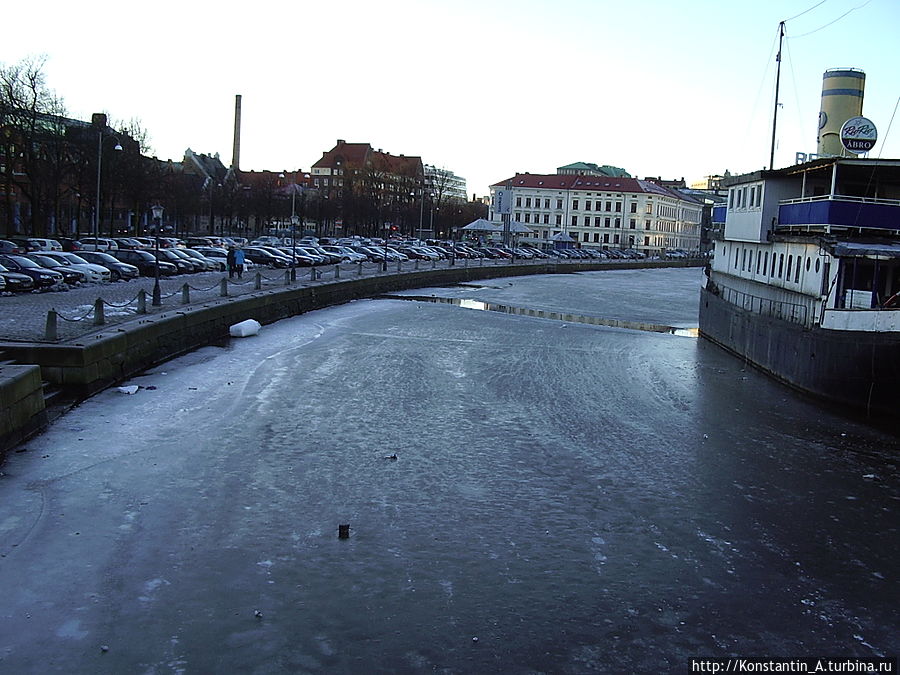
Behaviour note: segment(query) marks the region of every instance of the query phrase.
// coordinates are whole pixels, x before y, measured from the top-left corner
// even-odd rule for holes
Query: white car
[[[118,250],[118,244],[114,240],[106,238],[83,238],[79,240],[83,250],[107,252]]]
[[[101,283],[111,281],[111,273],[109,269],[98,264],[90,263],[73,253],[47,251],[49,252],[41,252],[41,255],[51,258],[78,271],[84,273],[85,277],[85,281]]]
[[[324,245],[320,247],[330,253],[342,256],[343,260],[349,262],[364,262],[368,260],[368,257],[364,254],[354,251],[347,247],[332,245]]]

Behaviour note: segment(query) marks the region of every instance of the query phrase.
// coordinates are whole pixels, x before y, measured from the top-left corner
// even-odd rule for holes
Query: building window
[[[609,233],[604,233],[603,238],[603,243],[607,243],[608,244],[610,240],[610,237]]]
[[[629,222],[629,225],[630,229],[636,229],[636,220],[633,218],[631,218]]]
[[[597,216],[595,216],[594,219],[594,226],[596,227],[600,227],[601,225],[601,217]]]
[[[549,224],[549,214],[544,214],[543,219],[543,223],[545,224]]]
[[[610,217],[606,217],[604,220],[604,226],[608,228],[611,224],[611,219]]]
[[[606,201],[605,204],[605,211],[609,212],[610,211],[612,210],[612,205],[611,201]]]
[[[571,216],[571,225],[573,226],[577,226],[577,216],[573,216],[575,215]]]
[[[621,219],[617,217],[616,219],[615,217],[614,225],[617,229],[618,228],[621,226]]]
[[[647,219],[646,221],[645,219],[645,230],[650,230],[651,228],[651,220]]]
[[[585,210],[589,211],[591,210],[591,206],[592,204],[590,200],[586,200],[585,203]]]
[[[531,199],[529,196],[525,201],[525,206],[526,208],[530,208],[531,206]]]
[[[630,213],[636,213],[637,211],[637,202],[631,202],[630,205]]]
[[[644,239],[644,245],[645,247],[649,247],[650,243],[650,238],[649,236],[645,236]]]
[[[530,223],[530,218],[531,214],[529,213],[525,213],[524,216],[524,222],[526,223]]]
[[[615,204],[615,212],[621,212],[622,210],[622,202],[618,202],[618,200]]]
[[[517,196],[516,199],[516,207],[521,207],[522,205],[522,200],[521,196]]]
[[[563,207],[563,200],[561,199],[557,199],[557,204],[556,208],[558,209],[562,209]]]
[[[544,201],[544,207],[545,209],[549,209],[550,207],[550,200],[551,199],[547,198]]]
[[[588,232],[584,232],[583,235],[583,241],[588,243],[590,236]]]
[[[572,204],[572,209],[574,210],[578,210],[579,208],[579,200],[577,199],[573,199]]]
[[[651,203],[647,203],[645,209],[645,213],[649,215],[652,215],[653,211],[653,204]]]
[[[559,215],[559,214],[555,216],[555,224],[557,225],[561,225],[562,223],[562,215]]]
[[[593,242],[596,243],[600,243],[600,233],[596,233],[596,231],[593,236]]]

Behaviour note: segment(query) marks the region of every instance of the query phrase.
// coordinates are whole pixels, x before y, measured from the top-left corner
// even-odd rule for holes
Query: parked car
[[[145,250],[123,250],[121,249],[110,254],[118,260],[136,266],[142,276],[151,277],[155,276],[157,268],[157,262],[152,252]],[[179,271],[176,265],[164,259],[160,259],[158,266],[160,276],[172,276],[178,274]]]
[[[60,242],[54,239],[38,238],[30,238],[29,241],[35,242],[38,246],[40,251],[62,251],[62,246]]]
[[[15,242],[10,240],[0,239],[0,254],[24,254],[28,252],[26,248]]]
[[[114,239],[120,249],[142,249],[147,247],[146,245],[137,239],[132,237],[122,237]]]
[[[335,245],[323,245],[319,247],[328,252],[341,256],[341,260],[344,262],[363,262],[367,260],[367,256],[352,250],[348,247]]]
[[[72,238],[61,238],[57,241],[59,241],[62,247],[62,251],[67,252],[77,252],[82,250],[82,246],[80,240]]]
[[[219,265],[218,263],[207,258],[197,250],[189,248],[181,249],[178,252],[188,256],[204,266],[204,271],[219,271]]]
[[[18,255],[0,255],[0,264],[12,271],[21,273],[31,277],[37,289],[49,289],[58,286],[63,283],[63,275],[57,272],[43,267],[38,263],[24,256]]]
[[[276,255],[265,249],[260,247],[251,246],[244,248],[245,258],[258,265],[261,265],[278,268],[285,268],[290,267],[290,260],[278,255]]]
[[[10,239],[15,245],[24,250],[25,253],[35,252],[36,251],[41,250],[41,246],[37,239],[33,238],[18,237],[14,237]]]
[[[103,251],[105,252],[118,250],[118,244],[113,239],[105,238],[86,237],[79,240],[81,244],[81,250],[98,251]]]
[[[83,251],[77,255],[90,263],[103,266],[110,271],[110,281],[127,280],[137,278],[140,274],[139,268],[134,265],[120,261],[111,255],[107,253],[92,251]]]
[[[64,283],[70,285],[79,284],[87,279],[87,275],[84,271],[77,270],[51,257],[35,253],[27,256],[43,267],[53,270],[62,274]]]
[[[48,252],[41,255],[45,255],[85,273],[87,281],[100,283],[101,282],[109,282],[111,278],[111,272],[105,267],[90,263],[75,253],[65,252]]]
[[[158,251],[159,260],[175,264],[180,274],[191,274],[200,270],[200,265],[192,260],[187,256],[183,257],[176,252],[173,248],[168,248]],[[152,251],[151,255],[157,255],[156,251]]]
[[[4,280],[6,292],[24,292],[33,290],[36,286],[31,276],[10,270],[0,263],[0,275]]]

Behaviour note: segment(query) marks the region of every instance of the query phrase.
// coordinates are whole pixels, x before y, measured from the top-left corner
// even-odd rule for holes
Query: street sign
[[[494,192],[493,208],[495,214],[511,214],[512,196],[512,190],[506,189],[499,189]]]

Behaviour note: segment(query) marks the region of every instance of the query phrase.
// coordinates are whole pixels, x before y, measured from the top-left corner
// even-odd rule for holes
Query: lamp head
[[[164,207],[158,204],[151,207],[152,214],[155,219],[162,219],[164,211]]]

